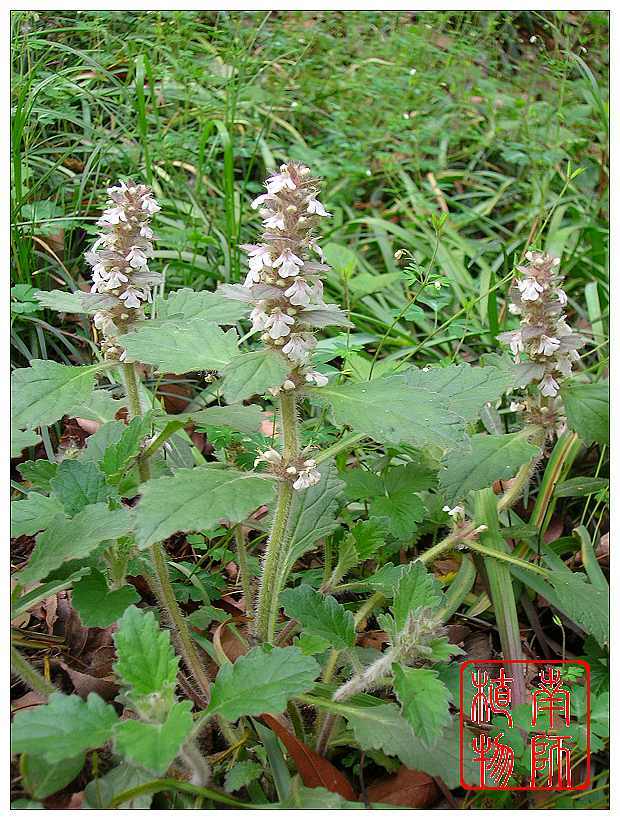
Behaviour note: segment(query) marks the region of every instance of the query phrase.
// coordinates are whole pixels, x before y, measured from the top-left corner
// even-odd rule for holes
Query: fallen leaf
[[[67,674],[71,680],[77,694],[85,700],[91,692],[96,692],[104,701],[110,701],[115,697],[119,690],[119,685],[113,680],[95,676],[72,669],[64,662],[60,660],[59,665]]]
[[[260,717],[279,738],[293,759],[303,783],[308,788],[322,787],[341,796],[347,800],[354,801],[358,799],[356,794],[346,777],[333,764],[311,749],[283,726],[274,716],[263,713]]]
[[[439,790],[433,778],[428,774],[402,767],[397,773],[373,784],[368,790],[367,794],[369,802],[380,803],[413,808],[426,808],[435,804],[440,796]]]

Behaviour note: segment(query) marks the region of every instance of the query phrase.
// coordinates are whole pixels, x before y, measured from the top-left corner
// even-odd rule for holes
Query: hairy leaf
[[[176,757],[192,729],[191,701],[182,701],[173,705],[164,723],[145,723],[134,720],[125,720],[117,726],[115,733],[116,747],[122,755],[157,775],[164,774]]]
[[[135,588],[129,584],[115,590],[109,589],[104,575],[97,570],[93,569],[90,574],[73,585],[72,603],[79,615],[82,626],[104,628],[110,626],[124,613],[128,606],[139,601],[140,597]]]
[[[94,313],[96,310],[88,310],[82,301],[79,292],[70,292],[62,290],[50,290],[52,291],[37,290],[34,295],[41,306],[63,313],[79,314]]]
[[[106,482],[105,476],[94,462],[84,462],[71,459],[65,459],[60,463],[55,477],[51,479],[50,486],[55,496],[61,501],[65,511],[70,516],[77,514],[88,505],[106,501],[114,494],[114,490]]]
[[[145,612],[134,606],[130,606],[119,621],[117,630],[114,635],[114,640],[117,651],[117,661],[113,668],[131,690],[132,695],[144,696],[156,693],[172,691],[175,687],[179,660],[175,655],[171,642],[169,630],[161,630],[152,612]]]
[[[12,428],[11,431],[11,441],[10,448],[11,458],[18,458],[25,448],[34,446],[41,442],[41,436],[32,430],[21,430]]]
[[[609,383],[598,383],[580,384],[575,382],[562,385],[561,394],[564,404],[569,427],[576,432],[585,443],[609,444]]]
[[[20,769],[25,787],[29,794],[38,799],[42,800],[64,788],[81,772],[85,762],[85,755],[82,753],[74,757],[52,764],[42,756],[31,754],[23,755],[20,764]]]
[[[71,411],[76,404],[88,401],[94,387],[94,376],[100,365],[83,366],[79,367],[63,365],[50,360],[32,359],[30,367],[15,370],[11,377],[13,404],[12,408],[14,425],[21,428],[29,428],[41,425],[49,425]]]
[[[443,728],[451,721],[449,709],[449,692],[444,683],[440,680],[437,672],[430,669],[404,667],[398,664],[393,664],[394,689],[402,708],[402,713],[413,729],[416,736],[430,747],[434,745],[442,733]]]
[[[159,372],[181,374],[196,370],[222,370],[237,354],[238,337],[236,331],[232,328],[225,332],[215,323],[206,323],[201,319],[194,319],[187,322],[177,324],[170,322],[163,324],[146,322],[129,333],[119,337],[119,342],[126,350],[130,358],[156,366]]]
[[[262,395],[271,387],[277,387],[281,385],[289,373],[290,365],[283,356],[269,348],[245,353],[235,356],[225,368],[224,373],[223,389],[226,400],[232,403],[240,401],[254,395]]]
[[[50,696],[47,704],[18,711],[14,718],[11,735],[11,753],[30,752],[34,749],[51,764],[74,758],[82,752],[98,748],[108,741],[118,720],[114,707],[107,704],[95,693],[91,693],[86,701],[77,696],[55,693]]]
[[[217,293],[206,291],[196,292],[189,288],[182,288],[168,294],[165,298],[157,296],[154,301],[153,312],[157,323],[162,320],[172,321],[181,324],[197,319],[204,323],[211,322],[222,325],[233,324],[247,315],[249,309],[246,305],[231,300]]]
[[[237,524],[259,506],[270,502],[273,496],[274,488],[272,480],[253,473],[243,473],[236,470],[206,466],[191,469],[185,468],[177,470],[174,476],[154,479],[142,485],[142,498],[137,508],[136,532],[139,544],[144,547],[163,539],[178,531],[194,531],[213,528],[222,518]]]
[[[186,423],[192,421],[198,428],[213,427],[228,427],[243,433],[251,433],[259,430],[262,419],[262,408],[258,405],[230,405],[228,406],[213,406],[203,409],[166,417],[169,420],[180,420]]]
[[[275,648],[270,651],[263,647],[257,647],[231,664],[224,665],[220,670],[212,688],[209,712],[220,714],[226,720],[235,721],[242,716],[266,713],[278,714],[284,710],[289,699],[310,690],[321,669],[313,657],[305,656],[296,647]]]
[[[471,451],[463,452],[459,450],[453,450],[444,458],[443,467],[439,475],[440,485],[449,501],[459,500],[465,497],[469,491],[481,489],[492,485],[495,480],[512,478],[521,466],[535,457],[539,451],[537,447],[527,442],[521,433],[514,433],[503,435],[491,435],[481,434],[471,437]]]
[[[104,540],[111,540],[126,534],[131,530],[133,520],[128,509],[109,510],[106,504],[100,503],[86,507],[71,520],[63,514],[57,514],[46,530],[37,537],[36,544],[27,567],[19,575],[20,582],[26,584],[45,579],[50,573],[67,561],[84,558],[97,548]]]
[[[32,535],[47,528],[58,514],[63,512],[63,508],[61,502],[53,496],[46,496],[32,491],[25,499],[13,501],[10,505],[11,527],[11,537],[16,538],[22,535]]]
[[[50,492],[50,481],[56,473],[59,465],[55,462],[51,462],[44,459],[38,459],[38,460],[22,462],[17,468],[25,482],[27,482],[35,488],[46,492]]]
[[[421,561],[414,561],[404,568],[395,591],[392,609],[396,630],[400,632],[405,627],[409,613],[421,608],[432,608],[438,606],[442,599],[442,593],[438,583],[433,575],[428,572]]]
[[[281,595],[281,600],[287,615],[296,620],[302,625],[304,632],[327,640],[335,649],[342,649],[353,646],[355,642],[355,629],[353,615],[331,596],[322,594],[305,583],[298,587],[286,590]]]

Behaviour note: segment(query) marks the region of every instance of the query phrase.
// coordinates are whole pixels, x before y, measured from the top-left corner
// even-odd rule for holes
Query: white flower
[[[109,271],[109,278],[107,282],[106,290],[112,290],[119,287],[124,283],[128,282],[128,277],[119,270],[115,268]]]
[[[121,222],[127,222],[127,217],[124,208],[121,206],[117,206],[106,209],[103,213],[102,217],[98,220],[97,225],[103,227],[108,227],[116,225]]]
[[[464,512],[464,507],[457,505],[451,509],[449,505],[446,505],[442,508],[444,512],[447,512],[450,517],[456,518],[461,516]]]
[[[120,180],[118,186],[111,187],[107,189],[107,192],[110,197],[112,197],[116,194],[124,194],[124,192],[128,190],[125,181]]]
[[[546,374],[538,385],[542,395],[548,397],[555,397],[559,390],[559,384],[553,377],[551,374]]]
[[[324,254],[322,249],[312,238],[309,242],[309,246],[320,258],[321,262],[324,262]]]
[[[262,194],[257,197],[251,202],[251,207],[255,210],[263,203],[272,198],[269,194]]]
[[[137,269],[144,267],[148,261],[147,257],[144,252],[144,250],[138,247],[133,246],[125,258],[132,268]]]
[[[520,306],[513,303],[509,303],[508,307],[509,313],[513,314],[514,315],[519,315],[522,313],[522,309]]]
[[[98,312],[94,314],[93,321],[96,328],[102,331],[103,335],[107,337],[115,337],[118,333],[118,329],[109,314],[102,312]]]
[[[281,173],[270,176],[266,182],[267,191],[268,195],[273,195],[285,189],[291,190],[295,190],[296,186],[289,173],[286,166],[281,166]]]
[[[519,412],[525,409],[525,404],[521,402],[514,402],[514,401],[510,403],[509,410],[512,412]]]
[[[328,378],[323,374],[317,371],[311,371],[305,374],[305,378],[308,383],[314,384],[318,387],[324,386],[328,384]]]
[[[539,347],[537,352],[546,356],[552,355],[557,351],[561,344],[560,340],[554,337],[549,337],[543,334],[540,339]]]
[[[252,311],[250,314],[250,318],[252,321],[252,332],[262,331],[266,329],[268,325],[269,315],[263,311],[263,307],[264,303],[260,302]]]
[[[275,213],[266,210],[262,215],[265,227],[275,229],[285,230],[285,223],[283,215],[279,213]]]
[[[509,344],[511,351],[516,357],[524,348],[522,338],[521,330],[515,330],[502,333],[498,335],[497,339],[505,344]]]
[[[303,278],[297,278],[289,288],[284,292],[292,305],[303,306],[308,306],[315,289],[309,285]]]
[[[538,299],[539,294],[543,292],[544,288],[534,278],[526,278],[528,279],[518,281],[517,285],[521,293],[522,300],[527,301],[534,301]]]
[[[272,465],[278,465],[282,463],[282,457],[279,452],[272,448],[270,448],[262,453],[256,458],[254,462],[254,466],[257,466],[258,463],[265,462]]]
[[[292,334],[290,339],[282,348],[282,352],[292,361],[299,364],[305,364],[308,359],[309,353],[316,345],[316,339],[310,334]]]
[[[562,306],[566,305],[568,301],[567,295],[563,289],[561,288],[557,288],[556,291],[557,296],[558,300]]]
[[[321,479],[321,473],[313,466],[309,466],[300,471],[299,476],[293,484],[293,488],[297,490],[307,489],[308,488],[319,483]]]
[[[130,308],[140,308],[141,304],[140,299],[145,300],[146,296],[140,291],[136,290],[129,286],[119,297],[120,299],[124,301],[125,307]]]
[[[142,210],[151,215],[155,214],[161,210],[160,206],[158,204],[150,193],[143,196],[141,200],[141,204]]]
[[[278,258],[273,261],[273,268],[279,268],[278,274],[283,278],[286,278],[290,276],[296,276],[304,265],[304,261],[293,253],[293,251],[287,248],[282,253]]]
[[[245,279],[243,287],[248,288],[252,287],[253,284],[260,282],[260,271],[250,269]]]
[[[143,224],[140,229],[140,235],[148,240],[152,240],[154,236],[152,229],[146,224]]]
[[[264,245],[259,245],[248,252],[250,270],[255,271],[261,271],[265,266],[272,267],[272,262],[270,252],[268,247]]]
[[[275,308],[266,320],[265,327],[269,329],[269,335],[273,340],[290,335],[290,325],[293,325],[295,320],[291,317],[284,313],[279,308]]]
[[[331,216],[331,213],[327,212],[322,203],[312,196],[307,199],[307,213],[327,217]]]

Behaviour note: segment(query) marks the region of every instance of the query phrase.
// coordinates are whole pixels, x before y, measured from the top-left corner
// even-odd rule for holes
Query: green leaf
[[[449,501],[461,500],[472,490],[482,489],[491,485],[497,480],[512,478],[521,466],[536,457],[540,449],[528,442],[521,432],[503,435],[491,435],[481,434],[471,437],[471,451],[465,452],[456,449],[445,456],[439,476],[440,485]]]
[[[50,481],[54,476],[58,469],[58,464],[44,459],[38,459],[38,460],[22,462],[17,468],[21,475],[24,481],[29,483],[35,488],[46,492],[50,492]]]
[[[130,689],[133,696],[145,696],[156,693],[174,691],[179,661],[175,655],[168,630],[161,630],[152,612],[145,612],[134,606],[130,606],[119,621],[117,630],[113,636],[117,652],[117,661],[114,667],[116,673]]]
[[[414,561],[403,569],[394,596],[392,611],[397,632],[401,632],[405,627],[409,614],[419,609],[434,608],[442,602],[442,591],[435,577],[427,571],[422,561]]]
[[[199,319],[202,323],[211,322],[222,325],[233,324],[247,315],[249,309],[247,305],[227,298],[217,293],[206,291],[196,292],[189,288],[183,288],[170,293],[165,297],[156,297],[154,301],[153,312],[157,322],[161,320],[171,321],[182,324],[194,319]]]
[[[324,595],[305,584],[298,587],[286,590],[281,595],[281,601],[287,615],[300,623],[305,633],[328,640],[335,649],[342,649],[353,646],[355,642],[355,629],[353,615],[347,610],[330,595]]]
[[[114,399],[108,390],[98,389],[93,391],[89,397],[85,400],[79,400],[67,413],[73,417],[96,421],[103,423],[114,421],[116,415],[119,411],[127,406],[127,402],[126,398]]]
[[[369,512],[371,516],[387,519],[386,525],[388,530],[397,538],[406,538],[416,531],[418,523],[423,520],[426,508],[416,491],[428,488],[433,481],[430,477],[428,485],[418,474],[418,467],[413,464],[395,466],[389,470],[383,480],[382,493],[371,501]]]
[[[31,430],[23,430],[15,429],[12,424],[11,435],[11,445],[10,450],[11,454],[11,458],[18,458],[25,448],[34,446],[41,442],[41,436]]]
[[[269,349],[263,349],[245,353],[235,356],[225,368],[224,373],[223,390],[226,400],[231,403],[237,402],[255,395],[262,395],[271,387],[277,387],[281,385],[288,375],[291,366],[282,355]]]
[[[386,536],[385,529],[381,523],[377,521],[358,521],[351,529],[351,534],[354,538],[356,550],[359,557],[360,561],[365,561],[374,556],[377,551],[385,542]]]
[[[580,476],[558,483],[555,488],[554,495],[557,498],[572,497],[586,497],[609,488],[609,480],[605,478],[597,478],[586,476]]]
[[[168,322],[163,324],[146,322],[131,332],[119,337],[119,343],[126,349],[129,358],[156,366],[161,373],[183,374],[194,370],[222,370],[238,353],[238,339],[236,331],[232,328],[225,332],[215,323],[206,323],[201,319],[193,319],[186,323],[178,324]]]
[[[30,754],[23,755],[20,762],[20,770],[22,775],[24,787],[34,798],[42,800],[64,788],[81,772],[85,762],[85,757],[83,753],[74,757],[52,764],[43,757]]]
[[[66,459],[60,463],[56,475],[49,483],[54,494],[63,504],[65,512],[70,516],[77,514],[88,505],[106,501],[114,494],[114,490],[106,482],[105,476],[94,462],[84,462],[71,459]]]
[[[324,246],[324,251],[326,262],[337,272],[340,277],[347,279],[352,276],[358,266],[358,259],[355,253],[347,246],[331,242]]]
[[[53,361],[33,359],[30,367],[15,370],[11,377],[13,405],[13,422],[17,427],[27,428],[51,424],[70,412],[77,403],[87,403],[94,387],[94,376],[100,365],[94,365],[77,367],[63,365]]]
[[[259,763],[249,760],[245,760],[237,763],[229,770],[226,776],[224,787],[227,792],[232,793],[240,790],[259,778],[263,772],[263,768]]]
[[[321,669],[313,657],[305,656],[295,647],[275,648],[269,651],[264,647],[257,647],[231,664],[227,664],[220,669],[212,688],[209,712],[219,714],[226,720],[235,721],[242,716],[259,715],[264,712],[277,714],[285,710],[288,700],[311,689]]]
[[[79,314],[94,313],[96,309],[87,309],[81,299],[79,292],[70,292],[62,290],[55,290],[49,291],[37,290],[34,295],[39,304],[44,307],[63,313]]]
[[[127,585],[115,590],[109,590],[105,577],[99,570],[92,569],[90,574],[73,585],[72,606],[78,611],[82,626],[104,628],[110,626],[123,614],[129,605],[140,601],[140,596],[132,585]]]
[[[394,678],[394,689],[402,708],[402,713],[413,729],[416,736],[431,748],[442,734],[443,729],[451,720],[449,709],[449,692],[444,683],[440,680],[437,672],[430,669],[404,667],[398,664],[392,666]]]
[[[456,413],[467,421],[472,421],[478,418],[481,409],[488,402],[496,402],[510,388],[514,386],[514,376],[495,367],[476,367],[463,363],[463,364],[432,368],[430,370],[408,369],[404,375],[407,383],[415,392],[418,388],[431,391],[440,395],[444,408]]]
[[[63,512],[63,506],[58,499],[52,496],[46,496],[32,491],[25,499],[13,501],[10,505],[11,525],[11,537],[16,538],[22,535],[32,535],[47,528],[58,514]]]
[[[166,417],[167,420],[180,420],[185,423],[191,421],[197,428],[220,427],[229,427],[239,432],[250,433],[258,431],[262,420],[262,408],[258,405],[230,405],[228,406],[214,406],[201,410]]]
[[[595,442],[599,444],[609,444],[609,385],[605,383],[593,383],[587,384],[569,383],[562,386],[561,392],[569,427],[576,432],[586,445]]]
[[[144,547],[161,540],[178,531],[192,531],[207,530],[217,525],[222,518],[234,523],[240,522],[258,507],[271,501],[274,491],[273,481],[251,473],[243,473],[236,470],[207,467],[185,468],[177,470],[174,476],[154,479],[142,485],[142,497],[137,509],[136,533],[139,545]]]
[[[327,402],[331,405],[336,425],[348,425],[357,432],[365,434],[379,442],[408,443],[419,446],[433,445],[448,449],[466,442],[464,417],[448,409],[444,398],[437,393],[420,387],[411,388],[402,374],[378,378],[373,381],[326,386],[307,391],[321,403]]]
[[[86,446],[80,453],[78,457],[80,461],[92,461],[97,463],[101,461],[107,449],[120,440],[126,427],[125,423],[115,420],[103,423],[96,431],[86,439]]]
[[[142,441],[150,428],[151,422],[150,414],[143,417],[135,417],[122,431],[120,437],[106,448],[101,461],[101,468],[112,483],[117,484],[120,480],[129,463],[138,456],[141,450]]]
[[[50,694],[48,704],[18,711],[14,718],[11,735],[11,750],[13,754],[24,752],[32,752],[33,748],[51,764],[74,758],[80,753],[103,746],[109,739],[118,720],[114,707],[107,704],[95,693],[91,693],[85,701],[76,695]]]
[[[82,808],[87,809],[109,809],[116,795],[135,787],[143,785],[151,780],[153,776],[140,767],[131,765],[126,762],[112,769],[103,776],[92,781],[86,786],[84,794],[85,798]],[[119,809],[149,809],[152,801],[152,793],[147,793],[136,797],[115,807]]]
[[[164,774],[176,757],[192,728],[191,701],[182,701],[173,705],[164,723],[156,724],[132,720],[123,721],[116,728],[115,734],[116,748],[123,756],[156,774]]]
[[[319,468],[321,480],[303,492],[294,494],[290,509],[285,541],[286,547],[281,556],[275,583],[276,588],[283,589],[287,578],[295,562],[314,547],[319,539],[324,538],[335,530],[338,525],[335,514],[338,504],[338,498],[342,492],[343,484],[339,479],[334,464],[322,464]]]
[[[63,514],[57,514],[46,530],[38,536],[28,565],[19,575],[20,582],[26,584],[45,579],[52,571],[60,567],[67,561],[83,558],[89,555],[105,540],[111,540],[128,533],[132,527],[132,517],[127,509],[109,510],[106,504],[101,503],[86,507],[71,520]]]

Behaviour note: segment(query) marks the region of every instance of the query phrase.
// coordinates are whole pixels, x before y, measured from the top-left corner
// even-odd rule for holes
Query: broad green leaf
[[[462,499],[472,490],[482,489],[491,485],[497,480],[512,478],[521,466],[536,457],[540,449],[529,443],[521,432],[503,435],[494,435],[478,434],[470,439],[471,451],[452,450],[444,459],[439,475],[440,486],[443,490],[447,500],[454,501]]]
[[[290,365],[283,356],[268,348],[236,355],[225,368],[224,373],[223,389],[226,400],[231,403],[238,402],[255,395],[262,395],[271,387],[279,387],[286,378],[290,370]]]
[[[22,775],[24,788],[35,798],[42,800],[64,788],[81,772],[85,762],[85,755],[82,753],[74,757],[52,764],[43,757],[32,754],[23,755],[20,764],[20,770]]]
[[[80,293],[61,290],[55,290],[49,291],[37,290],[34,295],[39,304],[44,307],[60,312],[76,314],[94,313],[95,311],[86,309],[80,297]]]
[[[175,686],[179,660],[175,655],[171,642],[169,630],[161,630],[152,612],[145,612],[134,606],[130,606],[119,621],[114,637],[117,654],[117,661],[113,668],[131,690],[132,695],[143,696],[163,692],[172,692]]]
[[[408,668],[395,663],[392,668],[394,677],[394,689],[402,708],[402,713],[413,729],[416,736],[431,748],[442,733],[443,729],[451,720],[449,709],[449,692],[435,670],[420,668]]]
[[[243,788],[260,777],[263,771],[263,767],[259,763],[249,760],[237,762],[227,773],[224,786],[227,792],[232,793]]]
[[[354,540],[357,553],[359,557],[360,561],[365,561],[374,556],[380,546],[384,545],[386,538],[386,534],[385,529],[382,523],[378,521],[366,521],[362,520],[357,522],[351,529],[351,534]]]
[[[38,460],[22,462],[17,468],[21,475],[24,481],[29,483],[36,489],[46,492],[50,492],[50,481],[54,476],[59,468],[57,462],[51,462],[44,459],[38,459]]]
[[[100,365],[79,366],[66,366],[53,361],[33,359],[30,367],[15,370],[11,377],[13,422],[17,427],[27,428],[51,424],[70,412],[76,404],[87,403],[94,387],[94,376]]]
[[[346,425],[380,442],[407,443],[417,446],[435,445],[447,449],[464,444],[466,440],[464,417],[447,408],[445,398],[437,393],[422,387],[411,387],[402,374],[378,378],[373,381],[326,386],[307,391],[321,403],[326,402],[332,406],[334,419],[337,425]]]
[[[563,400],[569,427],[576,432],[586,445],[595,442],[599,444],[609,444],[609,383],[597,383],[581,384],[573,382],[563,385],[561,389],[561,396]]]
[[[103,746],[110,738],[114,727],[118,720],[114,707],[107,704],[95,693],[91,693],[86,701],[77,696],[55,693],[50,696],[47,704],[18,711],[14,718],[11,735],[11,750],[13,754],[36,751],[38,755],[42,756],[51,764],[74,758],[83,752]]]
[[[282,553],[277,573],[276,588],[283,589],[287,578],[295,562],[314,547],[318,541],[333,532],[338,526],[335,515],[338,504],[338,497],[342,494],[343,484],[339,479],[334,464],[322,464],[319,469],[322,478],[317,484],[307,489],[302,493],[295,493],[291,502],[287,532],[284,540],[285,548]]]
[[[355,253],[347,246],[331,242],[325,245],[323,249],[327,263],[335,270],[340,277],[347,279],[352,276],[358,266],[358,259]]]
[[[118,440],[112,443],[106,448],[101,461],[101,468],[111,483],[116,484],[121,480],[124,471],[132,460],[136,458],[140,453],[142,442],[150,427],[151,422],[150,415],[143,417],[136,417],[124,428]]]
[[[405,627],[409,614],[419,609],[433,608],[439,605],[442,599],[442,593],[438,583],[433,575],[427,571],[422,561],[414,561],[403,569],[395,592],[392,610],[396,629],[399,633]]]
[[[331,596],[322,594],[305,583],[298,587],[286,590],[281,595],[281,601],[287,615],[300,623],[304,632],[328,640],[335,649],[342,649],[353,646],[355,642],[355,629],[353,615]]]
[[[119,411],[127,406],[127,401],[125,397],[118,399],[113,398],[109,391],[101,389],[95,389],[86,400],[79,400],[67,413],[73,417],[96,421],[103,423],[113,421],[116,415]]]
[[[412,368],[405,371],[404,375],[408,385],[415,390],[419,388],[437,393],[441,398],[445,408],[456,413],[467,421],[475,420],[485,403],[498,401],[506,390],[514,386],[514,377],[495,367],[475,367],[465,363],[446,367],[439,367],[423,370]]]
[[[86,441],[86,446],[80,453],[78,457],[80,461],[92,461],[97,463],[101,461],[107,449],[120,440],[127,426],[121,421],[114,420],[103,423],[96,432],[89,436]]]
[[[366,296],[388,288],[396,282],[402,281],[402,277],[400,273],[394,273],[376,274],[367,272],[359,274],[350,280],[349,287],[354,296],[359,299]]]
[[[18,458],[25,448],[34,446],[41,442],[41,436],[31,430],[23,430],[15,429],[12,424],[11,435],[11,445],[10,450],[11,454],[11,458]]]
[[[179,753],[192,728],[191,701],[182,701],[173,705],[164,723],[145,723],[135,720],[127,720],[117,725],[115,733],[116,748],[120,754],[157,775],[164,774]]]
[[[232,328],[225,332],[215,323],[206,323],[199,318],[178,324],[167,322],[162,324],[146,322],[129,333],[119,337],[119,342],[125,349],[130,358],[153,365],[162,373],[182,374],[197,370],[222,370],[238,353],[238,339],[236,331]]]
[[[53,496],[46,496],[32,491],[25,499],[13,501],[10,505],[11,525],[11,537],[15,538],[24,535],[32,535],[47,528],[58,514],[63,512],[63,508],[61,502]]]
[[[295,647],[275,648],[270,651],[263,647],[257,647],[231,664],[221,667],[212,688],[209,712],[219,714],[226,720],[235,721],[242,716],[258,715],[264,712],[278,714],[286,709],[287,700],[310,690],[321,669],[313,657],[305,656]]]
[[[83,809],[110,809],[112,801],[116,795],[135,787],[143,785],[152,779],[152,775],[139,766],[130,765],[127,761],[110,770],[104,776],[94,779],[85,787]],[[152,802],[152,793],[147,793],[136,797],[115,807],[119,809],[149,809]]]
[[[204,428],[209,427],[229,427],[236,431],[244,433],[251,433],[259,430],[262,419],[262,408],[258,405],[230,405],[228,406],[212,406],[205,409],[166,417],[167,420],[179,420],[185,422],[193,422],[196,427]]]
[[[73,516],[89,505],[106,501],[114,494],[114,490],[106,482],[105,476],[94,462],[84,462],[71,459],[66,459],[60,463],[56,475],[51,479],[50,484],[53,493],[61,502],[67,515]]]
[[[416,491],[423,489],[428,489],[433,482],[433,477],[429,476],[426,481],[418,473],[417,465],[409,464],[390,468],[383,480],[381,494],[371,500],[369,511],[371,517],[386,518],[386,527],[396,538],[406,538],[416,531],[418,523],[423,520],[426,508]]]
[[[45,579],[51,572],[67,561],[84,558],[92,552],[105,540],[111,540],[128,533],[132,527],[132,517],[128,509],[109,510],[107,504],[101,503],[86,507],[71,520],[63,514],[57,514],[46,530],[38,536],[28,565],[19,575],[20,582],[26,584]]]
[[[127,585],[115,590],[109,590],[104,574],[93,569],[89,575],[75,583],[73,587],[72,601],[73,607],[77,610],[82,626],[104,628],[110,626],[124,613],[128,606],[139,601],[141,597],[133,586]]]
[[[189,288],[182,288],[168,294],[165,298],[159,297],[154,299],[153,311],[157,324],[162,320],[171,321],[182,324],[198,318],[202,323],[211,322],[222,325],[233,324],[247,315],[249,310],[248,305],[227,298],[218,293],[203,291],[196,292]]]
[[[139,545],[143,547],[161,540],[178,531],[196,531],[209,529],[218,524],[221,518],[234,523],[240,522],[258,507],[271,501],[274,491],[273,481],[253,473],[243,473],[236,470],[205,466],[191,469],[185,468],[177,470],[174,476],[154,479],[142,485],[142,497],[137,509],[136,531]]]

